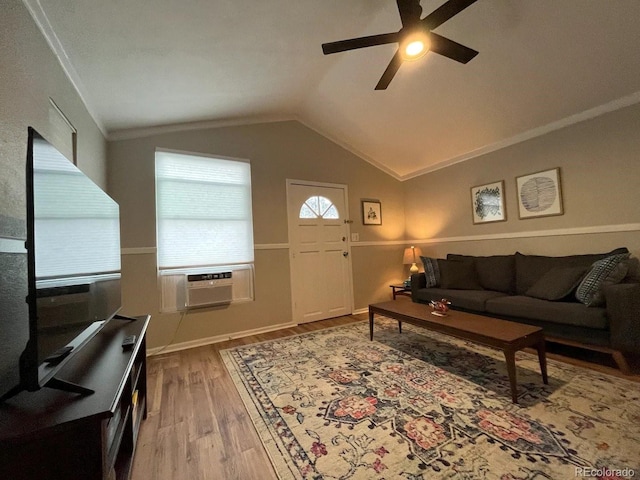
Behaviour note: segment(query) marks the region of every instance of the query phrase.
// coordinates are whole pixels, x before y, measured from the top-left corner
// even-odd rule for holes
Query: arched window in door
[[[339,219],[339,212],[333,203],[325,197],[321,196],[311,196],[303,204],[300,210],[299,217],[301,219],[312,219],[316,218],[331,219]]]

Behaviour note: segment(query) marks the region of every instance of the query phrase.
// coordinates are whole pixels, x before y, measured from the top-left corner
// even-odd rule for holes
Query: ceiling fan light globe
[[[428,36],[420,34],[422,35],[412,35],[403,42],[401,46],[401,53],[404,60],[409,61],[417,60],[425,55],[429,51],[430,43]]]
[[[413,41],[407,45],[405,51],[406,55],[410,57],[414,57],[421,54],[425,49],[425,45],[420,41]]]

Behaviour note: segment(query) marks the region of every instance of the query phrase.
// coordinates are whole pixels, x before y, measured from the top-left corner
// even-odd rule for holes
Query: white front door
[[[287,180],[289,238],[292,290],[293,322],[303,323],[350,314],[352,309],[351,266],[349,254],[349,229],[347,221],[346,186]]]

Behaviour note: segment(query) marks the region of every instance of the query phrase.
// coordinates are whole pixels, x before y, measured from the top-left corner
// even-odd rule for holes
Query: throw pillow
[[[469,260],[474,262],[479,282],[483,289],[501,292],[511,294],[515,293],[515,255],[496,255],[487,257],[452,254],[447,254],[447,260]]]
[[[628,249],[624,248],[619,248],[607,253],[599,254],[574,255],[559,257],[552,257],[533,255],[526,255],[516,252],[515,257],[516,283],[516,295],[522,295],[542,277],[546,272],[555,267],[573,267],[582,266],[588,269],[597,261],[614,255],[628,253]]]
[[[566,297],[574,291],[586,273],[587,269],[583,267],[554,267],[545,274],[532,286],[525,292],[526,296],[547,300],[554,301],[560,300]]]
[[[576,299],[588,306],[602,306],[604,303],[604,297],[601,290],[604,285],[609,285],[620,282],[627,273],[629,253],[613,255],[598,261],[594,262],[591,269],[581,282],[576,291]],[[618,267],[619,263],[623,266]]]
[[[474,263],[471,261],[465,261],[447,260],[439,259],[438,264],[440,275],[440,287],[446,289],[475,290],[483,290],[478,279]]]
[[[438,263],[438,259],[428,257],[420,256],[421,259],[424,266],[425,275],[426,279],[426,287],[428,288],[435,287],[439,286],[440,280],[440,276]]]
[[[604,287],[620,283],[627,275],[629,267],[629,260],[623,260],[615,266],[615,267],[602,282],[599,288],[595,293],[589,305],[590,306],[604,306],[605,304]]]

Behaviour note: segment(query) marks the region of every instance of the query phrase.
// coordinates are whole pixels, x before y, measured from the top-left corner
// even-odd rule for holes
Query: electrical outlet
[[[354,242],[358,242],[359,240],[359,233],[351,233],[351,241]]]

